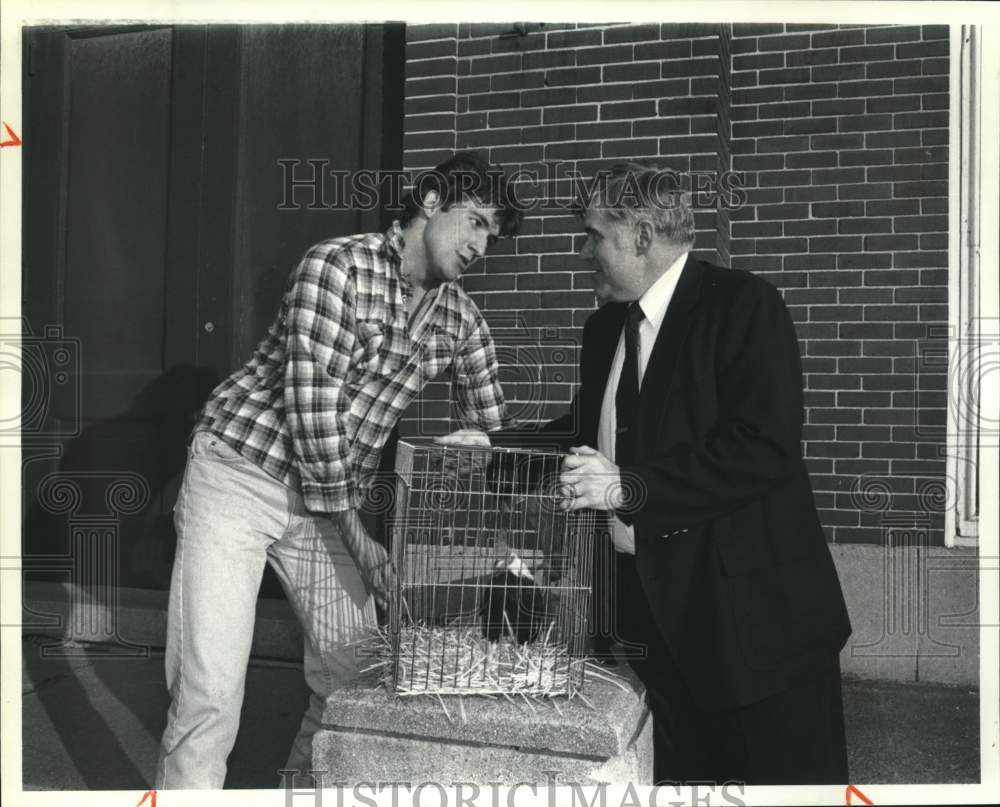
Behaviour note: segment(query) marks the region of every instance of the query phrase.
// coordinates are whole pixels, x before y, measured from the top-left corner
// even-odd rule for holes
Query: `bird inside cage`
[[[482,590],[479,612],[483,636],[494,643],[505,636],[515,639],[519,644],[530,643],[537,639],[545,620],[544,593],[535,583],[534,576],[528,566],[515,552],[511,551],[505,561],[498,561],[498,567]]]

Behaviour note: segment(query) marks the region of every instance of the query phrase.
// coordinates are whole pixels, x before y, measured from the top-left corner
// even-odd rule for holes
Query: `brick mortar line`
[[[571,83],[549,86],[484,90],[480,92],[457,93],[470,98],[498,94],[585,89],[625,86],[641,86],[666,81],[687,81],[700,79],[715,80],[713,76],[701,74],[693,74],[686,76],[670,76],[636,80],[602,81],[594,83]],[[709,97],[716,98],[716,94],[706,92],[694,95],[623,99],[604,101],[587,101],[582,103],[588,105],[598,103],[625,103],[633,101],[661,100],[665,98],[682,99]],[[470,79],[491,77],[499,74],[490,72],[477,76],[455,76],[448,74],[433,76],[424,76],[408,77],[406,82],[412,82],[445,78]],[[555,104],[553,108],[576,105],[571,103]],[[406,96],[414,98],[435,97],[438,93],[431,96]],[[776,101],[772,103],[792,103],[795,101]],[[512,73],[503,75],[521,75],[522,71]],[[825,84],[838,84],[843,82],[819,82]],[[943,94],[939,92],[926,94]],[[835,100],[833,99],[815,99],[819,100]],[[907,93],[914,96],[918,93]]]
[[[715,61],[721,64],[722,60],[717,54],[704,54],[692,55],[669,55],[657,58],[647,58],[585,64],[553,65],[549,67],[526,67],[520,70],[508,70],[486,71],[482,74],[470,74],[462,77],[476,77],[480,75],[505,75],[574,69],[583,70],[594,68],[625,66],[644,66],[681,61],[693,61],[700,62]],[[522,56],[533,53],[544,54],[578,53],[593,54],[609,46],[598,45],[582,47],[543,49],[520,52]],[[519,54],[484,54],[482,55],[449,57],[451,56],[430,57],[426,59],[412,60],[414,64],[421,61],[433,61],[437,59],[453,58],[470,63],[477,59],[498,59]],[[651,44],[658,44],[671,40],[651,40],[633,43],[633,47]],[[863,64],[895,60],[871,60],[871,62],[859,62]],[[820,68],[835,65],[819,65]],[[739,72],[752,72],[747,69]],[[767,69],[783,69],[781,68],[763,68]]]

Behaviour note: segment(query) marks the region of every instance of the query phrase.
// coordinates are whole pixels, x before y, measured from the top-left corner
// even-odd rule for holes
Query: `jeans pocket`
[[[205,431],[200,431],[195,434],[191,444],[191,459],[204,459],[226,463],[238,463],[244,461],[243,456],[212,433]]]

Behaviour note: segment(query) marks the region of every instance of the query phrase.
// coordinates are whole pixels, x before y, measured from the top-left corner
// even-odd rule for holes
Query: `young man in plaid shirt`
[[[166,671],[171,701],[156,774],[156,788],[221,788],[238,727],[254,625],[255,605],[265,563],[273,566],[302,625],[305,641],[305,678],[313,691],[286,768],[311,769],[312,743],[328,694],[357,675],[354,643],[375,623],[375,604],[384,605],[393,574],[384,548],[367,534],[357,511],[379,464],[380,451],[402,413],[429,381],[453,366],[455,399],[463,426],[489,431],[501,427],[504,406],[493,341],[480,311],[455,281],[499,236],[514,236],[522,218],[502,173],[472,153],[460,153],[419,179],[405,203],[405,214],[386,233],[364,234],[324,241],[311,248],[291,275],[276,319],[249,362],[214,389],[193,434],[185,476],[174,513],[178,539],[169,600]]]

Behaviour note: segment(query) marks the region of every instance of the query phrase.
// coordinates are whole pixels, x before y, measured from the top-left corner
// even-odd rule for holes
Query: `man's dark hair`
[[[418,176],[410,190],[403,199],[404,211],[400,220],[402,227],[408,225],[418,213],[428,192],[436,192],[445,211],[461,200],[472,199],[482,205],[495,207],[501,236],[513,237],[518,234],[523,215],[502,168],[491,164],[475,151],[456,152],[451,158]]]

